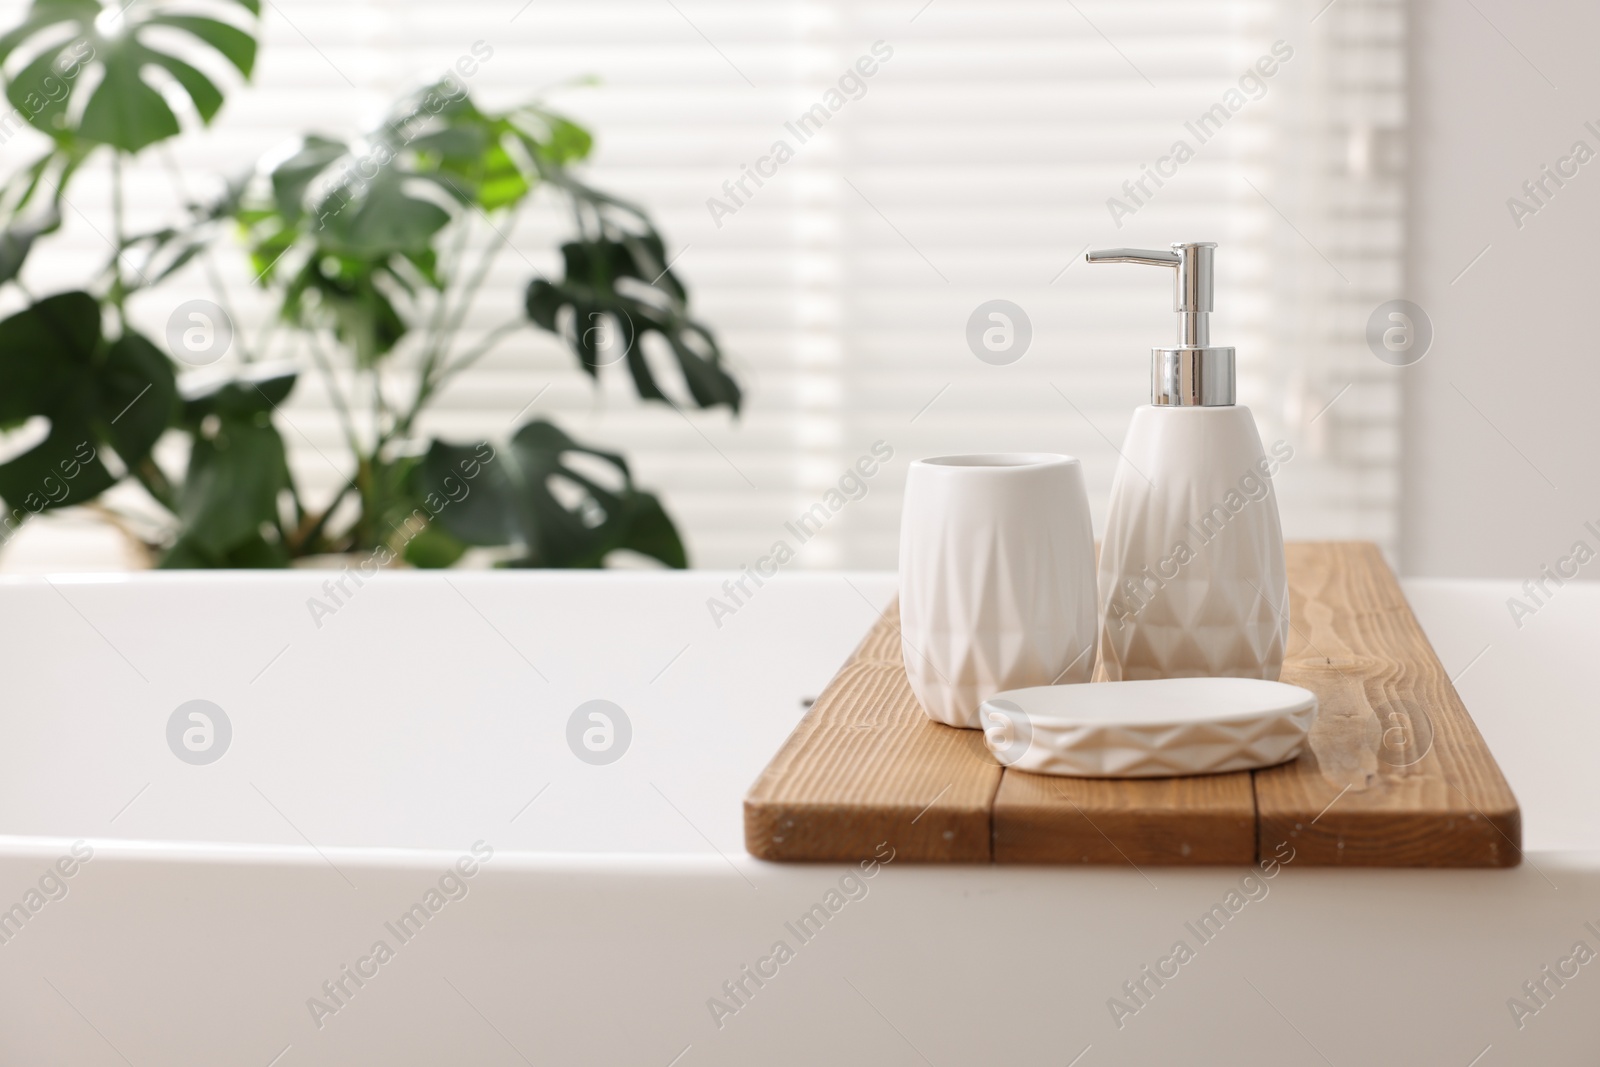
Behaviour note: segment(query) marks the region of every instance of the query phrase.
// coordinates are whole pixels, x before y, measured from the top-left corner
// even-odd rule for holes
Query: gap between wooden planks
[[[881,841],[893,844],[898,858],[917,861],[1079,864],[1247,864],[1291,846],[1296,865],[1337,866],[1506,867],[1520,862],[1520,814],[1514,797],[1375,545],[1319,542],[1288,545],[1292,624],[1282,680],[1317,691],[1322,708],[1306,749],[1296,761],[1264,771],[1165,779],[1096,780],[1041,776],[1003,768],[986,752],[980,732],[947,728],[927,719],[910,690],[902,665],[897,611],[892,604],[757,780],[745,800],[746,846],[759,858],[793,861],[851,861],[871,856]]]

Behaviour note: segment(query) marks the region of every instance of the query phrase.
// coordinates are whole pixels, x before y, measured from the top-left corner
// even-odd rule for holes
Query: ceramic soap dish
[[[1317,697],[1305,688],[1261,679],[1210,677],[1042,686],[1004,691],[983,702],[980,711],[987,745],[1002,764],[1033,773],[1097,778],[1160,777],[1229,772],[1273,766],[1297,757],[1318,711]]]

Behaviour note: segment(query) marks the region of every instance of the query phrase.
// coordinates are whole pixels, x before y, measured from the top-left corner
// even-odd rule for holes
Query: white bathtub
[[[1426,627],[1479,720],[1524,807],[1527,863],[1501,872],[1350,872],[1285,867],[1207,944],[1185,931],[1248,873],[1241,870],[981,868],[773,866],[743,854],[739,799],[893,590],[890,575],[800,576],[773,581],[716,627],[706,605],[726,575],[390,574],[326,594],[327,573],[19,579],[0,582],[0,640],[8,670],[0,785],[0,976],[0,1065],[511,1064],[1150,1064],[1585,1064],[1600,1060],[1600,963],[1563,965],[1577,940],[1599,949],[1600,857],[1600,734],[1590,664],[1600,643],[1600,589],[1571,585],[1518,632],[1503,605],[1511,584],[1409,583]],[[624,708],[633,732],[625,755],[610,764],[585,763],[568,744],[568,718],[593,699]],[[233,736],[214,763],[186,762],[169,746],[169,718],[194,699],[222,708]],[[1144,976],[1186,938],[1194,955],[1159,985]],[[1540,969],[1578,968],[1557,987]],[[1528,997],[1524,981],[1545,981],[1542,1003]]]

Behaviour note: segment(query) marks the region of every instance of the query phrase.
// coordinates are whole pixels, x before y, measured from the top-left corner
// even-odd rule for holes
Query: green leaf
[[[161,569],[203,569],[225,567],[226,563],[219,560],[215,555],[205,552],[193,543],[180,538],[166,551],[157,566]]]
[[[331,257],[317,256],[308,261],[286,289],[284,315],[299,325],[310,328],[325,326],[332,328],[341,342],[351,350],[360,366],[368,368],[390,352],[408,330],[407,323],[378,282],[379,276],[393,277],[384,266],[377,267],[352,256],[330,263]]]
[[[286,546],[279,540],[269,541],[258,533],[221,552],[208,550],[191,538],[180,537],[163,556],[157,567],[164,569],[214,569],[221,568],[244,569],[279,568],[288,566],[290,558]]]
[[[483,126],[444,125],[436,128],[431,132],[412,137],[404,145],[411,150],[422,153],[437,153],[442,163],[469,164],[478,160],[482,157],[489,145],[489,133]],[[404,129],[398,131],[401,140],[405,137]]]
[[[141,335],[129,331],[112,344],[96,373],[100,380],[99,403],[102,411],[111,414],[106,429],[111,444],[119,456],[130,464],[147,455],[172,421],[177,391],[170,362],[161,350]]]
[[[512,545],[521,553],[514,565],[548,567],[601,567],[610,553],[624,548],[643,553],[674,567],[687,566],[686,553],[673,525],[655,496],[636,488],[622,456],[578,443],[553,424],[540,420],[523,425],[508,444],[497,450],[486,444],[462,446],[434,440],[414,479],[414,490],[434,515],[433,523],[468,545]],[[602,484],[571,459],[574,454],[591,457],[609,471],[616,485]]]
[[[183,30],[208,44],[225,58],[247,79],[251,77],[257,49],[256,41],[250,34],[232,25],[210,18],[186,15],[154,15],[145,21],[144,25],[162,25]]]
[[[510,174],[483,181],[477,188],[477,198],[480,205],[486,211],[494,211],[511,206],[521,201],[532,188],[531,183],[519,174]]]
[[[563,245],[565,276],[559,283],[537,278],[529,284],[523,304],[529,319],[541,328],[563,336],[586,372],[597,377],[601,355],[596,346],[596,329],[607,316],[615,329],[637,392],[642,398],[673,402],[657,380],[643,347],[649,334],[661,336],[678,367],[690,398],[700,409],[723,405],[738,413],[743,395],[735,379],[724,369],[719,346],[708,328],[688,317],[682,286],[662,264],[662,245],[653,231],[642,236],[623,239],[605,238]],[[571,319],[563,324],[559,314],[564,307],[571,310]],[[629,288],[618,287],[622,279],[633,280]]]
[[[164,97],[146,79],[147,67],[164,67],[191,101],[203,123],[209,123],[223,104],[222,90],[185,56],[149,47],[143,39],[151,27],[187,38],[200,51],[218,54],[249,80],[258,48],[252,30],[198,12],[164,13],[156,4],[112,0],[36,0],[22,24],[0,38],[0,63],[19,50],[27,50],[30,57],[7,87],[7,97],[30,123],[65,146],[81,141],[110,146],[131,154],[178,133],[181,124]],[[242,9],[259,18],[257,0],[193,0],[199,11]],[[115,36],[104,36],[94,25],[101,14],[113,14],[122,24]],[[66,25],[69,37],[62,39],[61,26]],[[88,103],[73,103],[86,94]]]
[[[274,284],[279,276],[277,269],[287,252],[296,242],[299,235],[292,229],[281,229],[258,238],[250,250],[251,268],[258,283],[264,286]]]
[[[0,424],[13,424],[35,414],[47,414],[73,386],[74,372],[89,367],[101,337],[100,307],[91,295],[81,292],[71,292],[48,297],[0,322]]]
[[[346,142],[316,135],[304,138],[266,167],[272,199],[257,195],[237,206],[233,215],[246,227],[254,270],[263,284],[282,289],[281,317],[305,329],[332,330],[360,367],[369,368],[396,348],[431,305],[427,289],[441,290],[462,280],[442,273],[438,246],[442,231],[465,215],[503,210],[523,201],[541,179],[540,168],[522,147],[527,136],[506,117],[483,114],[458,87],[439,83],[404,95],[369,135]],[[587,143],[587,134],[571,122],[550,120],[569,154]]]
[[[278,497],[294,488],[281,438],[271,418],[293,389],[298,373],[291,367],[254,364],[233,377],[202,378],[186,383],[181,419],[192,440],[188,470],[178,499],[179,537],[160,562],[163,568],[274,567],[287,565],[289,555],[278,524]],[[263,535],[263,527],[273,532],[270,540]]]
[[[0,465],[0,500],[4,501],[8,513],[15,514],[19,508],[35,512],[88,502],[115,484],[116,480],[100,459],[88,432],[76,421],[58,425],[53,422],[45,440],[24,454]]]
[[[403,555],[406,561],[415,567],[433,569],[449,567],[458,561],[465,553],[469,546],[435,523],[431,522],[406,543]]]
[[[0,232],[0,284],[9,281],[18,275],[33,245],[37,238],[58,228],[61,222],[60,214],[52,207],[39,217],[29,220],[14,221],[8,228]]]
[[[297,380],[297,370],[290,366],[257,363],[231,377],[202,378],[195,382],[188,382],[183,394],[182,423],[196,432],[207,416],[214,416],[223,420],[250,420],[271,414],[287,400]]]
[[[25,209],[42,188],[49,186],[56,192],[51,206],[58,208],[61,197],[59,182],[47,182],[45,176],[54,166],[59,170],[72,170],[72,161],[70,155],[51,147],[29,165],[15,170],[0,186],[0,198],[13,218]]]
[[[176,57],[154,50],[148,50],[147,57],[150,62],[166,69],[183,88],[195,106],[204,123],[209,123],[223,105],[223,93],[201,71]]]
[[[302,219],[306,211],[305,196],[310,183],[334,162],[346,154],[347,148],[343,143],[318,135],[309,135],[301,139],[296,149],[273,168],[269,175],[278,211],[290,226]]]
[[[278,494],[290,486],[283,440],[268,417],[261,416],[220,419],[211,434],[203,432],[194,435],[188,470],[179,498],[180,542],[216,558],[261,538],[262,526],[276,526]]]
[[[508,126],[529,153],[545,166],[557,170],[588,157],[593,147],[593,137],[587,130],[568,119],[536,105],[518,108],[508,116]]]
[[[49,297],[0,322],[0,425],[18,425],[35,416],[49,420],[50,428],[45,441],[0,466],[0,496],[10,506],[36,510],[85,502],[115,483],[101,453],[110,448],[125,469],[143,461],[173,418],[176,390],[170,363],[147,339],[130,331],[109,345],[101,338],[100,307],[88,293],[72,292]],[[56,496],[56,482],[66,485],[66,493]]]
[[[439,230],[449,223],[451,216],[437,201],[414,195],[403,176],[390,167],[383,167],[371,180],[363,182],[358,178],[334,188],[319,206],[319,220],[326,232],[320,238],[330,249],[365,256],[424,249]]]
[[[11,80],[5,95],[17,111],[38,128],[54,132],[62,126],[69,97],[67,84],[62,72],[61,60],[71,52],[75,54],[78,42],[74,42],[55,48],[48,48],[40,53]]]
[[[541,328],[551,332],[558,331],[558,313],[566,300],[563,291],[545,279],[535,279],[530,283],[525,302],[525,310],[532,321]]]
[[[140,68],[143,50],[130,41],[119,46],[107,44],[104,48],[104,79],[94,90],[85,108],[77,133],[86,139],[109,145],[130,153],[136,152],[150,144],[176,135],[180,128],[176,117],[159,92],[143,81]]]
[[[91,25],[102,9],[96,0],[36,0],[23,22],[17,27],[0,37],[0,63],[4,62],[16,48],[43,29],[65,22],[74,22]]]
[[[550,115],[549,122],[549,138],[543,149],[543,158],[556,165],[565,165],[588,157],[592,149],[593,141],[588,131],[566,119]]]
[[[620,547],[656,559],[670,567],[681,569],[688,567],[686,551],[677,530],[658,499],[652,494],[641,492],[636,495],[633,519],[628,525]]]
[[[435,288],[442,288],[444,283],[439,273],[437,255],[431,247],[424,250],[415,252],[409,251],[402,254],[405,261],[416,271],[418,276],[427,284]]]

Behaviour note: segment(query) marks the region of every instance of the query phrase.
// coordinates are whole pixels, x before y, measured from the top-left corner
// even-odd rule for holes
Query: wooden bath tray
[[[744,802],[745,846],[757,858],[784,861],[851,861],[870,857],[882,841],[895,848],[897,861],[1077,864],[1246,864],[1273,857],[1306,866],[1509,867],[1521,861],[1520,814],[1516,800],[1376,547],[1368,543],[1300,543],[1287,546],[1292,623],[1282,680],[1316,691],[1321,709],[1307,746],[1297,761],[1260,771],[1165,779],[1090,780],[1035,775],[1002,767],[989,754],[978,731],[949,728],[929,721],[916,701],[902,666],[897,607],[891,605],[753,785]]]

